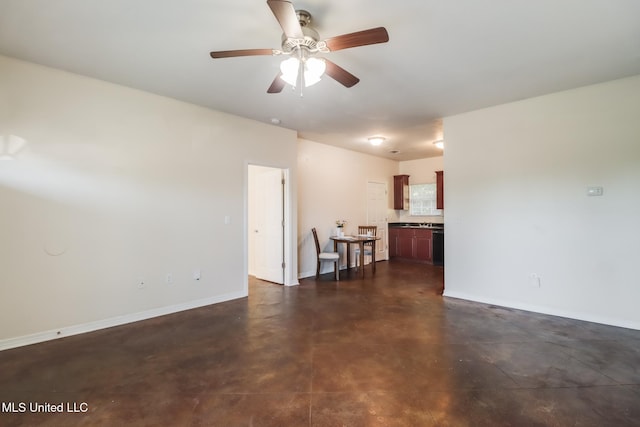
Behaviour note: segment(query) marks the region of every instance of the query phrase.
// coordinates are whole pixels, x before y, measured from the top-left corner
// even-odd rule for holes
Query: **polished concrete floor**
[[[0,426],[12,425],[288,426],[640,426],[640,332],[440,297],[443,269],[426,265],[380,261],[375,277],[343,274],[338,284],[329,275],[303,280],[299,287],[287,288],[251,279],[249,298],[228,302],[115,328],[0,352]],[[9,412],[8,403],[30,405],[34,403],[64,404],[64,413]]]

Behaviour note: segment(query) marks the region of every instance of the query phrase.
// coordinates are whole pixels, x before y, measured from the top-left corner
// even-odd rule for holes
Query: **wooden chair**
[[[338,252],[323,252],[321,251],[316,229],[312,227],[312,231],[315,243],[316,250],[317,256],[317,261],[316,278],[319,278],[321,265],[322,262],[330,262],[334,263],[335,273],[335,280],[339,282],[339,266],[340,256]]]
[[[366,235],[370,234],[375,237],[377,232],[377,226],[358,226],[358,235]],[[364,256],[372,256],[373,243],[369,242],[370,243],[364,243]],[[360,256],[360,248],[356,246],[355,253],[355,257],[356,269],[358,269],[358,264]]]

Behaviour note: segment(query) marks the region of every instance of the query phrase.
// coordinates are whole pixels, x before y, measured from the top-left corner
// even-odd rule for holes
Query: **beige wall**
[[[410,184],[417,184],[436,183],[436,178],[435,171],[443,170],[444,162],[442,155],[438,157],[435,157],[415,160],[403,161],[399,163],[399,173],[410,175]]]
[[[444,161],[442,156],[408,161],[403,161],[399,163],[399,174],[409,175],[409,184],[421,184],[436,183],[436,177],[435,171],[442,171],[444,167]],[[410,216],[409,211],[397,210],[390,211],[390,222],[394,221],[401,222],[429,222],[440,223],[444,222],[444,214],[439,216]]]
[[[640,329],[638,263],[640,253],[640,76],[636,76],[445,118],[446,152],[444,159],[446,178],[445,204],[446,210],[445,259],[446,295],[598,322]],[[604,196],[589,197],[586,190],[591,186],[603,186]]]
[[[0,161],[0,260],[0,349],[65,335],[247,295],[246,210],[247,164],[261,164],[288,169],[296,182],[296,132],[193,106],[162,97],[0,56],[0,134],[6,142],[12,134],[27,140],[27,147],[15,155],[15,161]],[[296,186],[289,198],[295,236]],[[297,266],[296,239],[294,235],[290,262]],[[201,270],[201,281],[193,280],[193,270]],[[173,283],[166,283],[169,272]]]
[[[388,187],[388,205],[392,208],[393,175],[398,174],[398,162],[301,139],[298,142],[298,227],[299,273],[301,277],[314,276],[316,267],[316,257],[311,228],[315,227],[318,231],[321,243],[327,249],[334,250],[329,238],[334,232],[336,219],[347,219],[346,233],[353,233],[359,225],[367,223],[367,181],[386,183]],[[332,265],[326,264],[323,268],[323,272],[331,271]]]

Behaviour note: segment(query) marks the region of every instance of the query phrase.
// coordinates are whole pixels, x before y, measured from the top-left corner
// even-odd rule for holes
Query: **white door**
[[[367,221],[368,225],[373,225],[377,226],[377,236],[382,238],[376,242],[376,260],[384,260],[388,259],[388,246],[387,241],[388,219],[387,215],[388,209],[387,183],[368,182],[367,191]]]
[[[283,173],[281,169],[261,167],[256,167],[253,211],[254,224],[252,232],[254,233],[254,271],[257,278],[275,283],[284,284],[284,194]]]

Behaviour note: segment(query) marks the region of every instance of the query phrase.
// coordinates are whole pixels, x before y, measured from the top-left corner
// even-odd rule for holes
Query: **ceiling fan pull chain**
[[[303,97],[303,88],[305,84],[304,77],[304,69],[303,58],[302,49],[298,48],[299,69],[298,72],[299,83],[300,91],[300,97]]]

